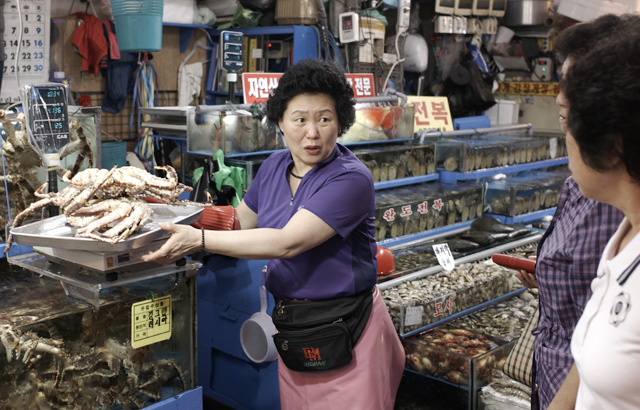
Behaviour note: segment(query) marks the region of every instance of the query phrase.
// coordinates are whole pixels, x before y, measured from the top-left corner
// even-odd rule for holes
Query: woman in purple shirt
[[[266,287],[275,297],[286,300],[325,301],[373,292],[372,308],[363,331],[353,350],[353,358],[349,364],[336,369],[310,373],[293,371],[286,367],[280,356],[278,365],[281,405],[283,409],[392,409],[404,366],[404,351],[376,286],[376,243],[374,233],[375,196],[372,178],[366,167],[346,148],[337,143],[337,138],[353,124],[355,116],[353,91],[339,66],[324,60],[308,59],[293,65],[282,77],[267,104],[267,116],[270,121],[277,123],[289,150],[274,153],[262,164],[256,177],[236,211],[236,216],[241,229],[228,231],[200,231],[190,227],[163,223],[162,228],[172,232],[171,238],[157,251],[146,256],[145,260],[157,260],[165,263],[202,248],[210,252],[241,258],[270,260],[266,273]]]

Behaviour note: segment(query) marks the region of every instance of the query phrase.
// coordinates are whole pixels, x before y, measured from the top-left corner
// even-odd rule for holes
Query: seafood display
[[[40,156],[29,144],[24,114],[8,115],[4,110],[0,110],[0,125],[2,129],[2,151],[4,158],[4,167],[0,167],[0,194],[8,196],[10,208],[13,215],[26,209],[35,199],[36,188],[42,184],[42,177],[39,173],[42,163]],[[83,168],[95,166],[96,136],[94,118],[73,111],[70,115],[69,129],[70,141],[59,153],[61,160],[58,170],[60,177],[69,170],[72,176]],[[0,205],[0,224],[4,227],[9,223],[9,211],[5,200]],[[0,236],[4,239],[4,230],[0,230]],[[5,192],[5,180],[7,184],[7,192]],[[65,169],[68,163],[69,169]]]
[[[506,301],[494,304],[481,310],[459,318],[447,323],[452,327],[465,329],[488,336],[498,337],[510,341],[518,339],[522,333],[530,318],[538,307],[538,299],[536,294],[529,290],[521,294],[511,298]]]
[[[397,276],[401,276],[438,265],[438,261],[432,245],[446,243],[455,259],[468,254],[486,249],[488,245],[492,246],[499,243],[505,243],[531,233],[530,229],[515,225],[505,225],[494,218],[488,217],[476,218],[468,230],[453,236],[441,239],[416,241],[408,245],[391,248],[394,258]]]
[[[22,269],[11,267],[5,262],[0,262],[3,274],[0,278],[0,408],[9,410],[16,409],[138,409],[196,387],[194,343],[195,337],[195,285],[192,280],[182,279],[177,283],[173,275],[146,281],[147,286],[118,287],[101,297],[99,310],[93,310],[86,305],[68,300],[56,281]],[[131,305],[146,298],[149,291],[154,291],[157,297],[170,295],[172,299],[173,333],[181,336],[135,349],[131,348]]]
[[[416,176],[421,176],[435,173],[435,145],[431,144],[417,145],[413,144],[409,145],[387,146],[362,149],[352,149],[353,153],[366,165],[372,175],[374,183]]]
[[[466,136],[448,137],[438,141],[437,150],[437,165],[446,171],[453,172],[469,172],[484,169],[527,163],[565,156],[566,152],[556,143],[552,143],[546,138],[501,135],[482,135],[472,137]]]
[[[398,106],[363,106],[359,103],[356,107],[354,124],[339,137],[337,141],[344,144],[361,142],[384,141],[390,139],[405,139],[413,137],[414,119],[414,107],[411,103],[402,107]]]
[[[486,383],[491,376],[494,368],[501,369],[508,354],[513,345],[499,339],[485,336],[465,329],[444,326],[435,329],[418,333],[402,340],[405,351],[407,367],[424,374],[443,379],[451,383],[462,385],[467,385],[471,388],[476,388]]]
[[[151,212],[146,202],[138,198],[151,197],[170,204],[178,202],[177,198],[182,192],[191,190],[192,188],[179,183],[176,171],[171,166],[155,167],[167,173],[167,178],[155,176],[139,168],[127,166],[119,168],[114,167],[110,170],[90,168],[80,172],[70,179],[68,172],[62,179],[69,185],[58,193],[45,193],[46,184],[42,185],[34,194],[42,200],[33,203],[14,218],[13,227],[20,227],[25,219],[38,210],[48,205],[57,205],[68,219],[68,223],[79,228],[75,235],[113,243],[127,238],[138,228],[151,219]],[[7,241],[5,254],[12,244],[11,234]]]
[[[235,111],[214,111],[197,114],[192,110],[187,111],[187,142],[189,151],[211,152],[219,148],[223,149],[226,155],[265,151],[287,148],[284,141],[277,131],[277,127],[268,122],[264,113],[265,105],[256,104],[247,111],[243,110]],[[184,119],[177,116],[179,127],[184,128]],[[161,119],[171,120],[170,116],[163,114]],[[170,121],[169,126],[176,124]]]
[[[414,185],[410,187],[395,188],[382,191],[376,193],[376,205],[375,216],[376,240],[382,240],[420,232],[473,219],[483,211],[483,187],[479,184],[447,184],[435,182]]]
[[[38,178],[38,170],[42,162],[40,157],[29,144],[24,113],[14,118],[9,118],[4,110],[0,110],[0,123],[3,127],[2,144],[2,152],[4,159],[4,166],[0,168],[0,191],[3,197],[7,197],[12,211],[14,212],[24,210],[34,199],[34,192],[41,182]],[[0,223],[3,228],[9,223],[9,212],[6,201],[0,201]],[[4,235],[4,229],[0,229],[0,235]],[[7,192],[5,192],[5,181],[7,185]]]
[[[486,201],[492,214],[510,216],[515,216],[553,207],[557,205],[560,193],[564,181],[571,173],[567,171],[557,171],[555,172],[535,172],[519,175],[513,175],[506,179],[488,181],[486,196]]]
[[[82,169],[95,167],[96,159],[94,155],[96,142],[96,133],[99,133],[99,113],[97,118],[77,111],[70,114],[72,119],[75,115],[77,119],[69,122],[70,139],[68,144],[64,146],[60,153],[60,157],[62,161],[57,173],[61,176],[69,172],[72,177]],[[66,169],[63,164],[65,163],[64,159],[68,157],[73,161],[73,165],[70,169]],[[84,107],[78,111],[87,111],[91,110],[100,112],[99,108]],[[75,152],[75,161],[72,157]]]
[[[495,369],[490,381],[486,386],[482,387],[479,399],[483,406],[484,410],[516,410],[520,409],[527,410],[531,409],[531,388],[507,376],[501,370]]]
[[[450,272],[443,271],[419,279],[403,282],[396,286],[382,291],[383,298],[397,331],[402,335],[411,331],[443,319],[453,314],[496,298],[504,294],[508,291],[511,279],[514,275],[513,270],[501,267],[489,260],[458,265]]]
[[[461,239],[477,243],[481,247],[497,243],[501,243],[521,237],[530,233],[530,229],[523,226],[503,224],[495,218],[490,216],[481,216],[473,221],[470,226],[470,229],[458,235]]]

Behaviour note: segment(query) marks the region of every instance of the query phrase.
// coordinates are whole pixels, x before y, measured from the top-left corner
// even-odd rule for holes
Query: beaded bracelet
[[[201,226],[202,243],[201,248],[202,246],[202,252],[205,252],[205,234],[203,226],[202,228]]]

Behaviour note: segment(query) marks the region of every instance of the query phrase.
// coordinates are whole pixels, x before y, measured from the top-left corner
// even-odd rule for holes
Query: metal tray
[[[190,224],[198,220],[204,207],[189,205],[190,206],[157,204],[150,204],[153,214],[153,221],[147,223],[138,231],[125,240],[113,244],[88,238],[74,237],[76,228],[66,224],[66,218],[63,214],[26,225],[11,229],[16,242],[22,245],[38,246],[68,249],[79,249],[97,252],[120,252],[138,248],[170,234],[158,226],[158,222],[172,222],[178,224]]]

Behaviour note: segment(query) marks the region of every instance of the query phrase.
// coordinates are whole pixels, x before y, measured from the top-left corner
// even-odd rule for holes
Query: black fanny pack
[[[291,370],[301,372],[315,372],[331,370],[345,366],[351,362],[353,348],[358,341],[368,321],[372,308],[374,287],[355,295],[342,298],[318,301],[288,301],[276,298],[276,304],[272,313],[272,320],[279,332],[273,336],[275,345],[284,364]]]

